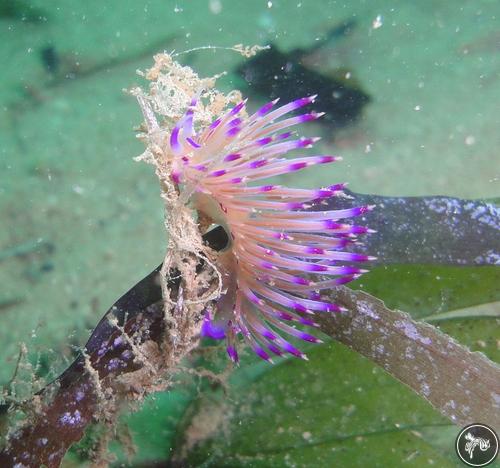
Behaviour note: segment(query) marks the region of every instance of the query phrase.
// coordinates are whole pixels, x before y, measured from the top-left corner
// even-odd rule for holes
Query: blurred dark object
[[[48,46],[43,48],[40,52],[40,57],[43,65],[45,69],[48,73],[52,75],[56,75],[59,70],[61,62],[60,57],[56,50],[54,46]]]
[[[329,76],[318,71],[309,63],[316,62],[311,59],[321,48],[346,35],[355,27],[354,21],[347,21],[330,30],[322,40],[318,40],[312,47],[306,49],[298,48],[286,53],[279,50],[275,45],[271,45],[269,49],[264,50],[238,67],[237,71],[246,81],[250,90],[271,99],[280,98],[285,102],[311,95],[318,95],[314,106],[315,110],[326,112],[325,116],[318,121],[333,128],[346,126],[354,122],[360,115],[363,108],[370,100],[370,96],[362,90],[356,81],[350,77],[350,73],[344,69],[342,75],[345,79],[339,77]]]
[[[43,11],[35,7],[28,2],[25,2],[21,0],[0,0],[0,18],[2,19],[15,20],[30,23],[41,23],[47,21],[47,16]]]

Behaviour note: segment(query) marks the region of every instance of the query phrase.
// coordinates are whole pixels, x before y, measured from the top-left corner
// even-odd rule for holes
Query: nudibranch
[[[290,128],[298,124],[319,119],[323,113],[309,112],[297,115],[297,110],[314,102],[316,96],[309,96],[276,108],[278,99],[266,104],[249,117],[244,111],[247,101],[242,101],[205,127],[195,132],[193,121],[198,99],[193,101],[167,137],[171,162],[171,179],[180,189],[192,192],[191,199],[195,208],[227,231],[231,244],[220,255],[220,264],[225,274],[225,295],[220,299],[216,310],[207,310],[201,335],[227,340],[227,353],[234,362],[238,361],[236,337],[241,335],[258,356],[266,360],[288,353],[306,359],[305,354],[284,337],[289,336],[315,343],[321,340],[293,325],[300,324],[316,328],[314,312],[334,313],[343,311],[341,306],[322,299],[321,292],[356,279],[364,272],[356,263],[368,261],[370,257],[341,250],[347,245],[356,241],[358,235],[370,232],[368,228],[344,221],[364,213],[372,206],[323,211],[318,208],[325,199],[341,195],[346,184],[338,184],[318,189],[291,188],[272,184],[260,185],[268,178],[302,170],[311,166],[332,163],[342,158],[330,155],[311,155],[289,158],[282,157],[289,152],[313,147],[317,138],[298,138]]]

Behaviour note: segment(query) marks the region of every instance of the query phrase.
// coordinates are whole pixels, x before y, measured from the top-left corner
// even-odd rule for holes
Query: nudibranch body
[[[242,101],[209,125],[195,133],[193,121],[197,100],[193,99],[189,108],[170,133],[168,144],[172,167],[170,179],[184,191],[189,190],[195,207],[214,222],[224,226],[232,242],[220,258],[226,274],[226,296],[220,300],[216,311],[207,311],[202,333],[216,339],[227,338],[227,351],[232,361],[237,361],[236,338],[239,334],[262,359],[270,360],[272,354],[280,356],[285,352],[305,359],[305,354],[283,337],[287,335],[310,342],[320,342],[318,338],[295,327],[294,323],[315,327],[314,313],[318,311],[326,313],[340,312],[342,308],[321,298],[321,292],[355,279],[365,271],[352,264],[369,260],[367,256],[343,251],[343,246],[356,241],[357,235],[371,232],[367,227],[346,223],[345,219],[360,215],[373,207],[367,206],[337,210],[322,211],[317,209],[325,199],[341,195],[345,184],[338,184],[318,189],[301,189],[261,183],[265,179],[301,170],[314,165],[333,163],[341,158],[329,155],[304,156],[292,158],[282,157],[289,152],[312,147],[317,138],[295,138],[289,127],[320,118],[323,114],[314,112],[282,117],[314,102],[315,96],[296,100],[277,108],[277,100],[270,102],[248,117],[244,110],[247,101]]]

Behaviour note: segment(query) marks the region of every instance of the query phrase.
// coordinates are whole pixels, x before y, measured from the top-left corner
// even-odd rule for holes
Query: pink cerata
[[[342,195],[345,184],[337,184],[317,189],[290,188],[279,185],[259,185],[268,178],[302,170],[314,165],[334,163],[342,158],[329,155],[312,155],[284,158],[286,154],[294,150],[312,148],[318,138],[297,138],[290,127],[319,118],[324,114],[313,112],[283,117],[315,101],[315,96],[309,96],[276,108],[277,100],[270,102],[248,117],[242,115],[247,101],[242,101],[222,116],[195,133],[193,120],[197,99],[193,99],[186,112],[170,133],[169,143],[172,160],[171,179],[180,186],[187,185],[193,188],[192,199],[195,207],[225,228],[230,238],[230,245],[221,255],[221,263],[226,273],[225,296],[220,300],[216,310],[207,310],[202,330],[204,336],[227,340],[227,353],[234,362],[238,361],[236,336],[241,335],[258,356],[270,362],[272,355],[282,356],[285,352],[306,359],[305,354],[285,338],[289,336],[314,343],[322,341],[313,335],[295,327],[297,323],[315,328],[314,316],[315,312],[340,313],[343,307],[322,299],[322,292],[358,278],[364,271],[354,263],[368,261],[371,257],[341,250],[348,244],[356,242],[358,235],[374,231],[345,221],[374,208],[369,206],[323,211],[319,208],[325,199]]]

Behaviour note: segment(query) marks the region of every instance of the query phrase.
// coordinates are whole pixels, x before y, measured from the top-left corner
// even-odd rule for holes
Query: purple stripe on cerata
[[[261,347],[257,346],[254,346],[253,349],[256,354],[261,358],[267,361],[271,360],[270,359],[270,357]]]
[[[210,176],[215,177],[219,177],[224,175],[228,172],[226,170],[222,169],[221,170],[217,170],[210,173]]]
[[[245,105],[246,103],[246,101],[242,101],[237,105],[230,111],[230,115],[234,115],[238,114]]]
[[[180,148],[178,137],[180,129],[179,127],[174,127],[170,136],[170,145],[173,150],[179,150]]]
[[[186,140],[193,148],[198,149],[196,148],[201,148],[201,145],[200,145],[193,140],[192,138],[188,137],[187,136]]]
[[[249,163],[248,166],[249,168],[254,169],[262,167],[267,164],[268,161],[264,159],[259,159],[261,160],[256,160]]]
[[[226,135],[229,137],[233,137],[237,135],[241,130],[241,128],[239,127],[233,127],[226,131]]]
[[[284,342],[286,343],[283,343],[282,348],[287,352],[297,357],[302,357],[303,355],[303,353],[288,342]]]
[[[275,139],[278,141],[280,141],[289,138],[292,134],[292,132],[285,132],[283,133],[278,135]]]
[[[232,153],[225,156],[224,161],[225,162],[229,162],[237,160],[241,158],[241,154],[237,153]]]
[[[306,162],[300,162],[298,163],[293,163],[288,166],[288,170],[292,172],[293,171],[301,170],[302,169],[308,166]]]
[[[231,346],[227,346],[226,349],[227,353],[232,361],[236,363],[239,361],[239,357],[235,347],[230,345]]]
[[[209,129],[214,129],[221,123],[221,119],[219,118],[215,120],[210,124]]]
[[[276,346],[272,344],[268,344],[267,346],[270,351],[274,353],[274,354],[278,356],[282,356],[283,354],[280,349]]]
[[[269,112],[274,106],[276,104],[277,100],[274,100],[267,103],[258,110],[257,113],[258,116],[263,116]]]
[[[171,178],[174,183],[179,184],[180,182],[180,174],[177,172],[172,172],[171,174]]]
[[[273,141],[273,138],[271,137],[265,137],[260,139],[259,139],[255,141],[255,144],[259,146],[264,146]]]

